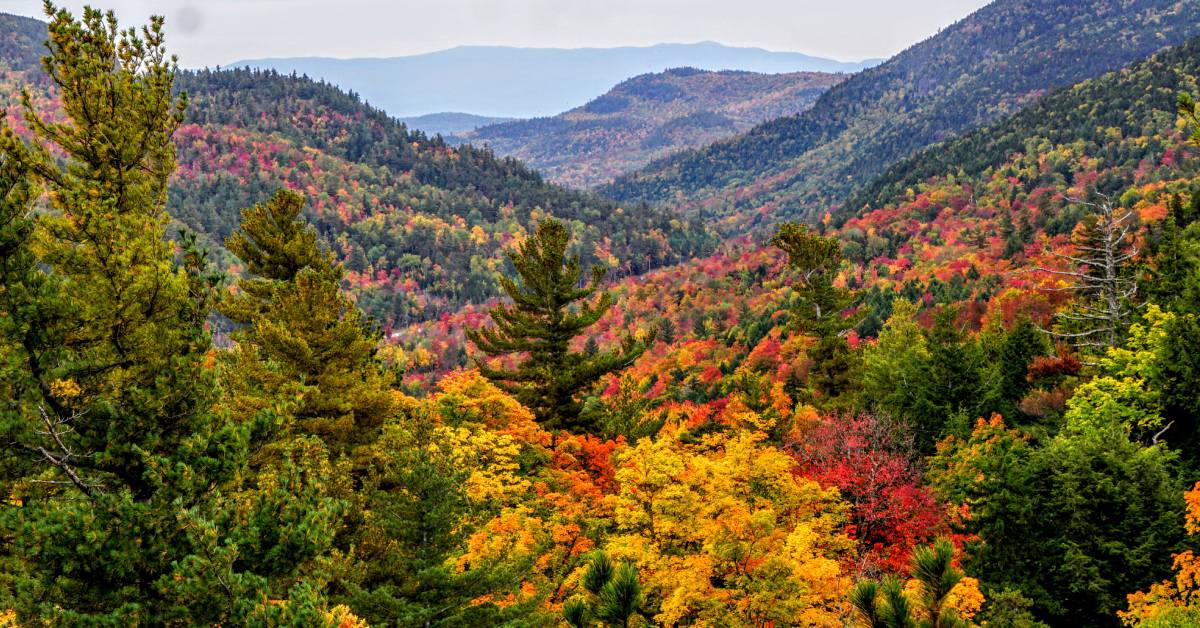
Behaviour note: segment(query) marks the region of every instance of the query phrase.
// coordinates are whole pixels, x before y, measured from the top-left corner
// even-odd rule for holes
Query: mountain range
[[[635,47],[562,49],[556,48],[519,48],[500,46],[465,46],[419,55],[398,57],[338,59],[317,57],[252,59],[235,62],[230,67],[251,67],[306,75],[357,93],[373,105],[395,116],[407,117],[444,112],[463,112],[492,117],[528,118],[554,115],[581,105],[629,77],[686,66],[709,70],[741,70],[765,73],[808,71],[835,72],[856,72],[879,61],[843,62],[792,52],[777,52],[756,48],[732,47],[713,42]]]
[[[693,68],[678,68],[659,73],[641,75],[625,81],[586,104],[553,117],[514,121],[486,126],[457,135],[449,140],[486,144],[500,154],[514,157],[545,174],[551,181],[577,187],[591,187],[642,166],[654,159],[689,148],[697,148],[745,131],[763,121],[806,111],[828,88],[845,79],[847,75],[813,72],[766,74],[741,71],[706,71]]]
[[[1013,113],[1046,93],[1117,68],[1200,34],[1200,3],[1159,0],[1072,2],[1057,0],[1003,0],[988,5],[927,40],[913,46],[880,65],[857,74],[826,92],[808,112],[767,122],[742,135],[700,149],[669,156],[599,189],[601,193],[621,200],[670,201],[681,210],[701,210],[708,218],[723,221],[727,232],[739,232],[750,224],[800,218],[812,219],[840,207],[850,192],[882,173],[889,165],[927,146]]]
[[[585,262],[610,264],[618,274],[639,273],[658,265],[685,260],[712,244],[704,230],[681,222],[662,209],[632,206],[626,211],[615,202],[552,185],[520,163],[471,146],[458,148],[415,130],[330,84],[274,72],[246,70],[180,71],[175,86],[190,97],[185,123],[176,133],[178,168],[170,186],[171,217],[198,234],[225,263],[230,263],[221,245],[240,220],[240,209],[268,200],[281,187],[304,193],[308,218],[346,267],[360,305],[387,325],[419,320],[497,295],[496,274],[502,264],[501,251],[548,213],[568,221],[582,243],[577,247]],[[0,14],[0,104],[18,129],[22,129],[18,92],[28,87],[39,109],[57,111],[57,96],[38,64],[47,25],[29,18]]]

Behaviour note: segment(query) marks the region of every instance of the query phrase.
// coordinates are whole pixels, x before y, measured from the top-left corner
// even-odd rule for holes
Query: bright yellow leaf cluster
[[[711,436],[692,446],[665,429],[656,441],[645,439],[618,456],[616,523],[618,529],[605,549],[614,557],[637,565],[649,597],[660,603],[654,622],[663,625],[833,625],[836,621],[849,580],[838,562],[850,552],[853,543],[841,531],[846,509],[837,492],[793,474],[793,461],[779,450],[761,443],[762,436],[743,432],[728,437]]]

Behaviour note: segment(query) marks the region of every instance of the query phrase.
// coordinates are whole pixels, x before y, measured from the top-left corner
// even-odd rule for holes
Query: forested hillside
[[[1195,90],[1200,72],[1200,37],[1123,70],[1105,75],[1050,95],[1018,113],[994,124],[932,147],[893,165],[882,175],[850,196],[845,207],[850,212],[876,207],[903,197],[932,177],[957,174],[980,175],[1006,164],[1014,154],[1026,155],[1026,159],[1045,159],[1049,147],[1070,146],[1069,156],[1053,165],[1053,176],[1062,177],[1070,185],[1075,162],[1085,160],[1094,162],[1106,175],[1094,182],[1099,192],[1118,195],[1156,165],[1172,165],[1176,159],[1173,138],[1165,132],[1175,121],[1173,109],[1178,92]]]
[[[579,249],[587,262],[612,263],[616,273],[637,273],[664,263],[680,261],[710,246],[710,239],[697,224],[679,221],[666,212],[635,205],[626,208],[607,200],[544,183],[540,175],[511,159],[497,158],[488,149],[456,148],[414,131],[330,85],[270,72],[225,70],[181,73],[176,86],[190,96],[186,124],[175,134],[180,168],[171,185],[174,218],[198,231],[217,247],[239,222],[239,209],[267,199],[281,185],[305,193],[313,223],[349,270],[347,279],[360,293],[360,304],[386,323],[420,320],[497,293],[498,252],[542,216],[552,215],[568,221],[580,238]],[[39,22],[3,15],[3,23],[24,36],[11,48],[8,102],[12,118],[18,123],[15,93],[19,84],[48,85],[36,65],[41,39],[35,35]],[[47,110],[59,106],[53,91],[38,92],[34,95]]]
[[[179,219],[221,241],[238,222],[237,209],[264,200],[281,184],[304,193],[317,229],[348,267],[348,281],[362,291],[361,304],[386,322],[424,319],[452,307],[496,295],[497,254],[541,216],[552,215],[569,222],[580,237],[579,249],[588,262],[611,263],[616,273],[634,273],[686,258],[707,246],[708,238],[697,224],[678,221],[663,211],[635,205],[625,209],[613,202],[544,183],[541,176],[514,160],[498,158],[486,149],[456,148],[408,129],[331,86],[266,72],[239,70],[181,74],[179,86],[190,95],[189,122],[177,133],[181,167],[172,187]]]
[[[738,137],[702,149],[666,158],[600,189],[613,198],[656,201],[686,199],[688,207],[728,222],[727,231],[761,220],[772,221],[789,218],[811,218],[844,201],[849,192],[882,173],[887,166],[931,144],[1013,112],[1047,92],[1115,69],[1200,33],[1200,4],[1174,0],[1098,1],[1038,0],[999,0],[927,40],[829,90],[807,113],[766,123]]]
[[[726,71],[716,72],[680,68],[631,78],[584,105],[553,117],[518,121],[483,127],[453,139],[487,145],[500,154],[514,157],[545,174],[552,181],[577,188],[590,187],[636,169],[653,160],[688,148],[697,148],[744,131],[761,122],[807,110],[825,90],[844,79],[846,75],[810,72],[774,74]]]
[[[881,184],[863,215],[826,223],[823,234],[838,239],[841,259],[831,285],[845,292],[844,345],[822,345],[821,327],[795,326],[819,297],[782,253],[749,238],[728,243],[719,255],[621,281],[612,291],[620,308],[597,323],[592,337],[605,348],[631,327],[657,331],[658,340],[638,362],[590,401],[618,418],[642,413],[701,426],[781,421],[799,431],[791,445],[805,473],[837,485],[851,502],[864,557],[897,568],[908,559],[901,540],[954,531],[964,550],[966,573],[982,583],[993,625],[1037,625],[1024,611],[1052,625],[1118,625],[1118,610],[1130,626],[1190,625],[1198,611],[1184,601],[1193,585],[1154,584],[1147,594],[1125,595],[1171,575],[1169,554],[1184,547],[1180,493],[1199,479],[1193,454],[1200,417],[1196,406],[1197,288],[1200,284],[1200,147],[1187,143],[1195,121],[1176,113],[1176,91],[1200,86],[1196,41],[1053,96],[1030,109],[912,160],[916,180]],[[1101,268],[1078,261],[1095,255],[1098,210],[1111,201],[1138,236],[1116,244],[1125,260],[1111,281],[1129,293],[1111,315],[1121,332],[1112,348],[1084,342],[1078,314],[1103,291],[1089,284]],[[463,330],[486,324],[488,307],[474,307],[454,316],[406,330],[392,357],[406,366],[412,390],[433,386],[445,369],[466,365]],[[1028,140],[1011,146],[1013,136],[1028,132]]]

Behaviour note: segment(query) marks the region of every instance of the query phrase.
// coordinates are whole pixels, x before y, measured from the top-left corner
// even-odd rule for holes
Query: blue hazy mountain
[[[409,129],[420,130],[431,136],[437,134],[448,136],[473,131],[485,126],[513,121],[515,118],[503,117],[490,117],[458,112],[439,112],[419,116],[401,117],[400,121],[406,124]]]
[[[395,116],[408,117],[441,112],[467,111],[481,116],[525,118],[552,115],[581,105],[622,81],[633,76],[685,66],[708,70],[742,70],[764,73],[808,71],[855,72],[880,61],[843,62],[792,52],[777,52],[756,48],[732,47],[712,42],[685,44],[664,44],[640,47],[558,49],[491,46],[464,46],[426,54],[399,57],[339,59],[316,57],[245,60],[230,64],[304,74],[361,94],[366,100]]]

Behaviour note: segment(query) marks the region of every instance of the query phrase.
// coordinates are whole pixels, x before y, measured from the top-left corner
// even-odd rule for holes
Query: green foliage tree
[[[812,388],[826,397],[838,397],[852,388],[852,374],[856,364],[844,334],[858,325],[860,317],[845,318],[842,314],[854,300],[854,291],[837,287],[832,283],[842,259],[838,239],[811,234],[805,224],[787,223],[778,228],[770,243],[786,253],[791,267],[799,274],[799,280],[796,286],[797,302],[792,309],[792,324],[799,330],[817,337],[815,343],[808,351],[808,356],[813,362],[810,377]]]
[[[476,514],[480,506],[471,502],[464,490],[465,473],[454,466],[452,448],[437,437],[439,419],[415,408],[399,420],[387,423],[378,446],[384,454],[375,470],[376,479],[364,507],[369,514],[356,539],[355,560],[343,567],[333,585],[336,597],[354,609],[365,620],[373,624],[421,627],[477,625],[499,625],[529,610],[523,605],[501,606],[477,603],[476,599],[510,586],[521,577],[514,570],[529,567],[526,563],[499,569],[492,565],[471,565],[470,569],[458,570],[453,561],[472,529],[463,523],[469,514]]]
[[[798,302],[793,309],[794,323],[799,330],[818,336],[837,335],[855,325],[847,323],[840,313],[851,304],[853,295],[849,290],[835,287],[833,281],[841,261],[840,244],[836,238],[824,237],[809,232],[807,225],[786,222],[778,228],[770,243],[786,253],[790,266],[799,274],[799,281],[794,288],[798,294]]]
[[[861,398],[860,404],[867,410],[878,409],[897,417],[904,417],[904,410],[914,404],[920,391],[923,368],[929,357],[928,347],[923,329],[916,319],[918,307],[910,301],[899,299],[892,304],[892,312],[881,330],[875,343],[864,348],[862,358],[864,367],[860,378]]]
[[[640,620],[642,594],[637,569],[628,563],[614,565],[604,552],[597,552],[592,557],[581,581],[586,595],[569,600],[563,607],[564,620],[573,628],[585,628],[598,624],[603,626],[626,628]]]
[[[628,367],[645,351],[654,335],[640,341],[628,334],[619,347],[610,351],[597,351],[594,355],[570,350],[571,341],[600,319],[614,305],[611,295],[598,289],[606,273],[602,267],[592,267],[587,284],[582,284],[584,272],[577,255],[567,257],[569,233],[564,223],[546,219],[510,257],[519,279],[501,278],[501,285],[513,304],[496,306],[490,313],[495,327],[468,331],[468,337],[481,352],[489,356],[525,354],[524,359],[514,368],[492,367],[477,359],[479,371],[532,410],[540,423],[550,429],[589,430],[594,421],[582,414],[578,395],[605,375]],[[586,301],[599,292],[595,301]]]
[[[303,197],[282,189],[267,203],[244,210],[240,230],[231,235],[226,246],[243,262],[250,276],[238,282],[239,292],[220,303],[219,310],[242,327],[231,334],[240,346],[232,358],[233,387],[248,397],[242,401],[243,409],[255,410],[281,396],[298,395],[301,401],[290,411],[295,423],[278,427],[321,438],[336,458],[375,441],[385,420],[394,410],[385,370],[376,356],[381,333],[342,291],[343,270],[329,253],[320,247],[314,230],[302,220]]]
[[[999,344],[995,351],[995,358],[987,378],[991,383],[991,398],[987,410],[1000,413],[1004,416],[1015,418],[1019,416],[1018,403],[1031,390],[1032,385],[1028,378],[1028,369],[1034,358],[1045,354],[1048,348],[1044,335],[1027,319],[1023,318],[1016,323],[1012,329],[1003,331],[1000,335]]]
[[[1172,455],[1160,446],[1147,447],[1130,439],[1125,426],[1098,417],[1078,429],[1067,428],[1040,448],[1031,446],[1021,433],[1006,429],[1000,420],[981,421],[969,439],[948,441],[931,461],[929,476],[933,487],[947,502],[969,506],[971,515],[963,530],[979,538],[968,545],[967,571],[995,587],[1020,590],[1033,601],[1037,617],[1054,625],[1069,620],[1080,626],[1116,625],[1115,612],[1124,606],[1126,594],[1168,576],[1171,552],[1183,538],[1181,486],[1173,474]]]
[[[1189,139],[1193,144],[1200,145],[1200,108],[1191,94],[1186,92],[1180,92],[1177,96],[1177,109],[1180,115],[1188,122],[1191,127],[1191,133]]]
[[[35,141],[25,145],[6,121],[0,139],[0,157],[5,183],[0,241],[4,253],[0,322],[4,360],[0,378],[7,400],[0,412],[0,438],[6,445],[3,486],[8,498],[0,519],[15,560],[11,601],[21,622],[53,617],[62,623],[162,623],[182,618],[209,623],[227,619],[239,600],[255,600],[261,580],[212,555],[221,484],[234,477],[247,457],[244,433],[212,409],[219,390],[205,356],[212,346],[204,324],[213,296],[213,275],[193,249],[177,263],[173,244],[164,239],[167,180],[174,167],[173,133],[181,122],[184,103],[171,95],[175,64],[165,53],[161,17],[140,31],[119,31],[115,16],[87,8],[79,20],[47,3],[50,39],[43,67],[62,97],[63,119],[40,119],[29,94],[24,93],[25,121]],[[35,184],[48,192],[52,211],[29,217],[28,204]],[[225,600],[220,609],[196,602],[201,598]]]
[[[885,577],[882,581],[864,580],[857,583],[850,593],[849,598],[856,611],[860,624],[869,628],[964,628],[970,624],[959,617],[948,601],[952,591],[965,575],[953,563],[954,546],[948,539],[938,538],[932,546],[919,548],[914,551],[912,559],[912,575],[919,585],[919,594],[915,601],[904,594],[902,582],[894,576]]]

